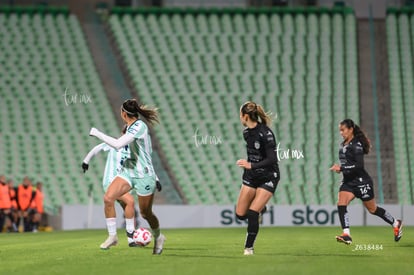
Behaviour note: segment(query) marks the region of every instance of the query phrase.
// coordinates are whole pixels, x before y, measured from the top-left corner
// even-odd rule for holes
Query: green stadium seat
[[[102,168],[91,171],[85,177],[80,173],[79,162],[87,152],[98,141],[88,138],[89,127],[93,126],[113,132],[118,132],[116,122],[111,112],[104,112],[110,108],[95,68],[80,26],[75,16],[65,14],[33,13],[33,16],[23,12],[19,16],[12,14],[7,17],[0,13],[0,37],[5,38],[0,41],[2,52],[0,63],[5,65],[4,73],[0,68],[0,73],[4,80],[4,100],[0,100],[0,110],[10,113],[23,110],[21,118],[17,121],[14,116],[8,116],[7,120],[0,119],[2,132],[7,140],[8,148],[1,147],[1,154],[8,164],[3,166],[4,172],[8,177],[20,179],[23,171],[34,180],[45,182],[46,204],[47,209],[56,209],[63,204],[72,203],[85,203],[85,184],[94,183],[100,185],[104,160],[97,157],[96,166]],[[67,87],[72,95],[77,94],[77,102],[67,105],[64,96]],[[90,94],[94,104],[80,104],[81,94]],[[102,203],[102,188],[96,188],[95,203]],[[35,135],[26,136],[27,133],[39,133]],[[29,98],[30,102],[22,99]],[[82,117],[78,114],[87,114]]]
[[[386,18],[388,59],[390,70],[390,88],[393,129],[394,151],[396,172],[399,204],[412,204],[414,201],[413,193],[409,191],[413,188],[412,179],[414,172],[411,166],[406,164],[414,162],[411,145],[414,141],[412,137],[414,130],[414,126],[410,119],[413,115],[414,94],[412,77],[414,76],[412,63],[408,61],[413,58],[412,49],[413,45],[412,40],[414,36],[414,27],[412,23],[412,16],[403,13],[399,14],[388,13]]]

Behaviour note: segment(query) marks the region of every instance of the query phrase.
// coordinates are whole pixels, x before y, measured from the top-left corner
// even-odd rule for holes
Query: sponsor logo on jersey
[[[344,145],[342,149],[343,153],[346,153],[348,145]]]
[[[270,182],[267,182],[263,185],[265,185],[271,188],[274,188],[274,186],[273,182],[269,181]]]

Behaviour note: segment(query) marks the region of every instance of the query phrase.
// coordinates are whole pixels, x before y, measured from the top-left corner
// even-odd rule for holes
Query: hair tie
[[[125,106],[122,106],[122,111],[123,111],[130,115],[135,115],[138,113],[133,113],[128,111],[123,107]]]

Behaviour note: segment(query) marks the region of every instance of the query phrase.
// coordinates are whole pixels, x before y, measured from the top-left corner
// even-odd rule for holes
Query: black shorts
[[[275,192],[280,179],[280,174],[275,172],[272,175],[265,179],[254,179],[247,177],[243,176],[243,185],[245,185],[249,187],[257,189],[257,188],[261,188],[266,190],[274,194]]]
[[[360,199],[363,201],[368,201],[372,199],[374,199],[374,194],[373,183],[372,181],[362,182],[355,180],[356,181],[348,182],[343,182],[340,186],[339,191],[345,191],[353,193],[355,197]]]

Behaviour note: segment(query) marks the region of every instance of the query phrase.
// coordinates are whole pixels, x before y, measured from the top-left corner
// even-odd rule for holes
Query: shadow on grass
[[[220,255],[206,255],[188,254],[169,254],[168,252],[165,254],[163,254],[163,257],[177,257],[181,258],[185,257],[192,258],[207,258],[224,259],[233,259],[240,258],[240,256],[236,256]]]
[[[400,243],[395,247],[414,247],[414,243]]]
[[[329,253],[311,253],[311,252],[307,254],[303,253],[264,253],[260,255],[271,256],[288,256],[307,257],[374,257],[375,255],[364,254],[358,253],[360,254],[354,253],[356,254],[345,254],[335,253],[337,254]]]
[[[168,247],[170,248],[166,248],[163,250],[174,251],[204,251],[209,249],[205,248],[172,248]]]
[[[205,248],[165,248],[163,254],[163,256],[179,257],[200,258],[216,258],[221,259],[225,258],[229,259],[234,258],[238,258],[240,257],[225,255],[219,255],[215,254],[211,255],[201,255],[197,253],[197,251],[202,252],[208,251],[211,249]],[[182,254],[181,255],[181,251],[185,254]],[[175,254],[179,252],[180,254]],[[194,253],[192,254],[187,254],[189,253]]]

